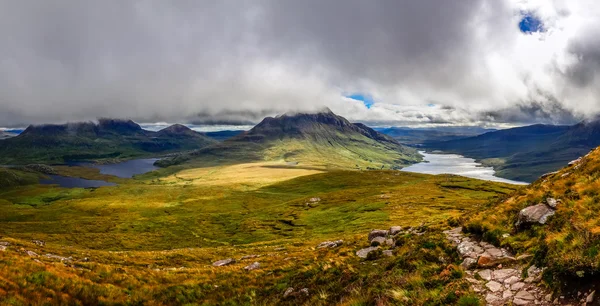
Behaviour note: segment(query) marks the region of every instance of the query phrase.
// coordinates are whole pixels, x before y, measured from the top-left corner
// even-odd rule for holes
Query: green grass
[[[441,233],[449,220],[477,210],[488,201],[501,197],[516,190],[514,186],[451,176],[432,176],[392,171],[331,171],[285,180],[254,188],[239,188],[238,184],[229,186],[171,182],[162,177],[121,180],[119,186],[93,189],[73,189],[36,185],[15,187],[0,191],[0,236],[14,245],[0,255],[0,303],[27,304],[57,303],[112,304],[116,303],[262,305],[286,304],[327,305],[371,305],[380,304],[445,305],[449,304],[474,305],[473,293],[457,268],[460,259]],[[371,228],[385,228],[392,225],[423,226],[428,229],[424,236],[406,236],[395,257],[364,262],[354,255],[354,251],[367,246],[366,235]],[[73,267],[44,258],[38,264],[19,250],[72,256],[77,260]],[[209,266],[214,261],[229,257],[238,258],[247,254],[258,254],[262,257],[219,268]],[[281,295],[289,287],[309,289],[310,295],[285,300]],[[314,247],[323,240],[344,239],[343,247],[330,250],[318,250]],[[93,177],[100,174],[80,169],[60,169],[65,172]],[[250,272],[242,268],[256,260],[262,263],[262,269]],[[47,241],[46,247],[33,246],[31,238]],[[320,197],[320,202],[306,204],[312,197]],[[284,168],[269,168],[268,171],[290,171]]]

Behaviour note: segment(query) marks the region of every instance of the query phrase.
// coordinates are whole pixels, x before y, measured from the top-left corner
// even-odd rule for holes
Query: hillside
[[[310,114],[305,113],[293,114],[287,114],[276,117],[267,117],[260,123],[250,130],[223,142],[187,155],[182,155],[161,161],[159,165],[168,166],[185,162],[198,164],[203,163],[233,163],[255,161],[284,161],[294,165],[328,168],[361,169],[396,169],[418,161],[422,158],[415,150],[402,145],[394,139],[359,123],[352,124],[344,118],[327,110],[322,112]]]
[[[461,139],[475,136],[494,131],[493,129],[488,129],[476,127],[447,127],[425,128],[393,127],[388,128],[380,128],[376,130],[393,138],[403,144],[415,146],[420,146],[424,144]]]
[[[507,247],[519,254],[532,254],[532,262],[539,267],[547,267],[543,278],[547,284],[556,289],[567,292],[574,290],[582,292],[592,286],[598,285],[597,276],[600,271],[600,217],[597,212],[600,207],[600,148],[597,148],[582,158],[571,163],[557,172],[545,176],[500,203],[490,203],[479,213],[464,221],[467,231],[481,235],[487,240]],[[544,225],[536,221],[541,217],[546,221]]]
[[[48,125],[30,126],[18,136],[6,139],[0,141],[0,164],[47,163],[61,163],[78,160],[92,160],[110,158],[129,158],[155,155],[174,152],[198,149],[216,142],[212,139],[181,125],[174,125],[157,132],[143,130],[139,125],[130,120],[100,119],[97,123],[87,122],[58,125]]]
[[[498,176],[510,179],[529,182],[533,181],[543,174],[560,169],[564,164],[585,154],[600,144],[600,124],[597,120],[593,122],[585,122],[572,126],[535,125],[490,132],[479,136],[456,140],[426,144],[429,149],[460,154],[476,159],[485,165],[493,166]]]

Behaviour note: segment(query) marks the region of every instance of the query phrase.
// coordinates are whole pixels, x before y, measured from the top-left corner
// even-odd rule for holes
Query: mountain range
[[[376,131],[360,123],[352,123],[328,110],[317,113],[306,113],[286,114],[275,117],[268,117],[251,129],[221,143],[215,144],[195,152],[161,160],[158,164],[164,166],[179,164],[184,162],[207,163],[227,163],[243,161],[270,160],[284,161],[291,163],[329,168],[378,169],[396,169],[418,161],[422,159],[416,150],[401,145],[397,140]]]
[[[144,130],[136,123],[130,120],[104,119],[99,119],[97,123],[90,122],[72,123],[57,125],[31,125],[17,136],[0,140],[0,164],[46,163],[61,163],[79,160],[93,160],[111,158],[128,158],[141,157],[190,150],[200,149],[216,142],[215,140],[181,125],[173,125],[157,132]]]
[[[510,179],[530,182],[547,172],[555,171],[570,161],[586,154],[600,144],[600,121],[587,121],[571,126],[545,125],[539,124],[490,132],[477,136],[460,139],[425,144],[424,146],[431,150],[440,150],[444,152],[455,153],[474,158],[485,165],[493,166],[496,171],[496,175]]]
[[[480,135],[489,132],[496,131],[493,129],[488,129],[479,127],[463,126],[447,126],[443,127],[421,128],[400,127],[378,128],[376,130],[393,138],[399,141],[400,143],[413,146],[421,146],[428,143],[446,141],[460,139]]]

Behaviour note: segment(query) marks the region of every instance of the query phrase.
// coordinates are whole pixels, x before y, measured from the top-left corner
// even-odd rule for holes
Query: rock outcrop
[[[538,204],[536,205],[530,206],[523,209],[519,212],[518,220],[515,225],[518,227],[528,224],[533,224],[537,223],[541,224],[545,224],[550,216],[554,215],[556,211],[549,206],[545,204]]]

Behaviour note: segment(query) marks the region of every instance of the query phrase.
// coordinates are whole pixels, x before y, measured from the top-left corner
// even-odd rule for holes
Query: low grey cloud
[[[41,1],[26,0],[0,2],[0,127],[36,123],[92,120],[98,117],[128,117],[140,122],[185,122],[199,124],[254,124],[265,116],[294,111],[314,111],[326,106],[352,120],[396,124],[518,124],[537,121],[568,122],[600,110],[597,74],[600,70],[598,27],[594,17],[600,6],[592,1],[555,1],[544,5],[536,1],[486,0],[445,1],[426,0],[418,1],[315,1],[262,0],[250,1],[103,1],[71,0]],[[545,25],[546,32],[527,35],[517,29],[520,13],[525,10],[535,12]],[[359,101],[343,97],[348,92],[360,92],[374,96],[375,105],[367,107]]]

